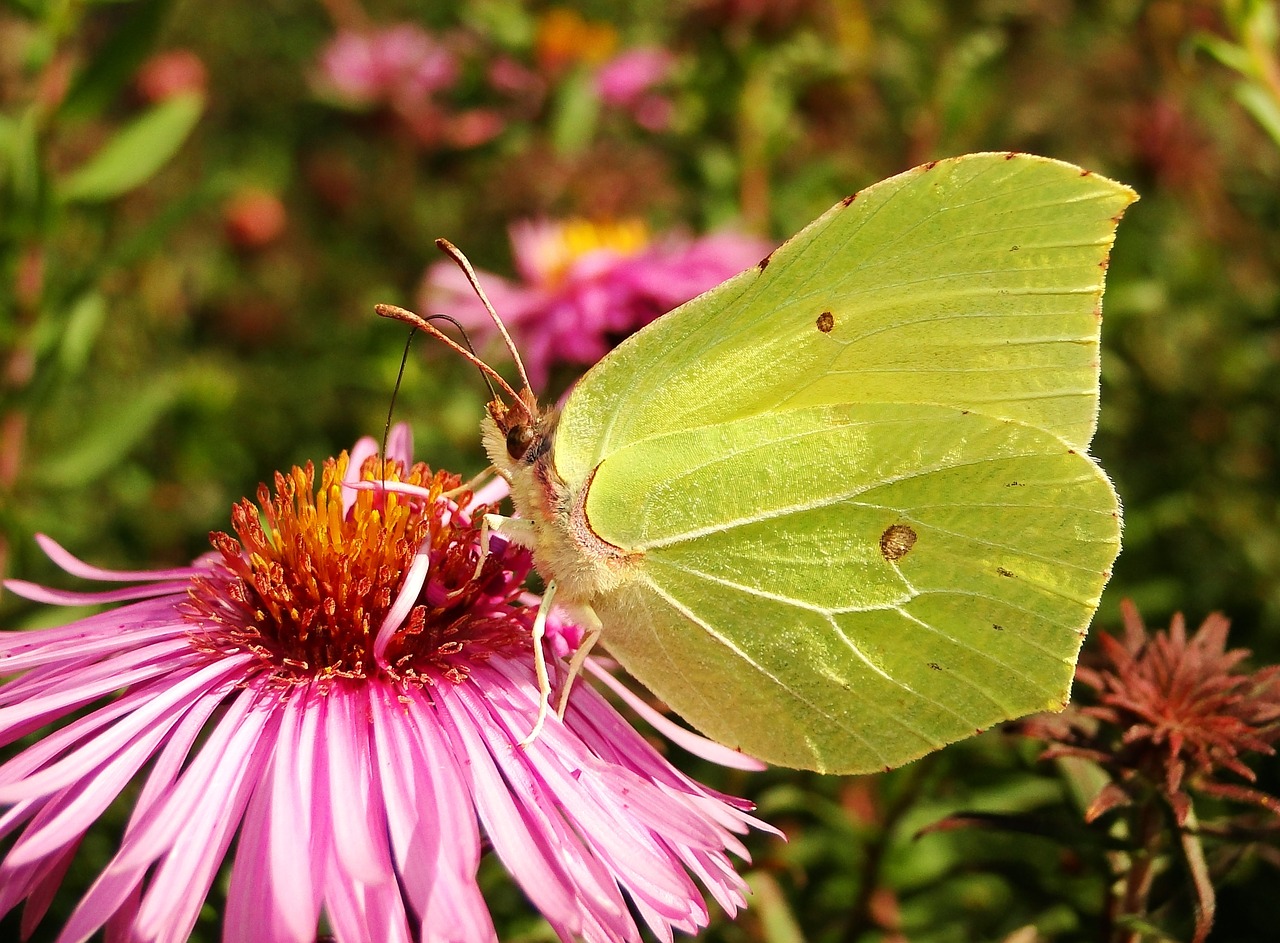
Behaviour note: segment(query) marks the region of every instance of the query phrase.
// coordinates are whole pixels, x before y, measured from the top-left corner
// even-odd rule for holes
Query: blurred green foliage
[[[1233,642],[1280,660],[1280,85],[1276,4],[1257,0],[704,0],[568,3],[578,15],[516,0],[264,2],[8,0],[0,20],[0,572],[68,586],[29,539],[43,530],[92,563],[124,568],[183,563],[208,547],[203,534],[226,527],[229,504],[279,468],[326,456],[381,428],[405,336],[372,316],[373,302],[413,303],[436,236],[450,237],[483,269],[510,271],[506,225],[527,216],[644,217],[655,230],[735,225],[780,240],[848,192],[929,158],[985,149],[1023,149],[1073,161],[1131,184],[1143,195],[1119,229],[1105,306],[1102,416],[1095,450],[1125,500],[1126,541],[1099,620],[1114,624],[1118,599],[1133,596],[1153,624],[1180,608],[1195,622],[1215,608],[1234,619]],[[885,777],[840,780],[777,772],[748,777],[693,764],[716,787],[753,796],[791,842],[753,840],[755,907],[735,923],[718,922],[706,938],[729,941],[1096,939],[1105,889],[1096,846],[1067,851],[1048,837],[1009,838],[977,831],[913,833],[955,809],[1072,810],[1065,787],[1024,750],[992,734]],[[451,116],[498,115],[498,130],[482,140],[427,136],[393,109],[338,107],[320,79],[319,55],[338,29],[405,21],[433,30],[463,53],[464,70],[443,104]],[[399,412],[414,425],[419,456],[467,475],[483,465],[475,429],[486,393],[473,373],[437,349],[411,358]],[[675,53],[670,122],[654,131],[594,99],[589,76],[608,51],[655,43]],[[1257,856],[1243,855],[1220,879],[1218,940],[1271,940],[1274,920],[1261,912],[1276,873]],[[488,861],[485,879],[504,940],[546,940],[550,936]],[[497,94],[483,66],[504,59],[520,65],[529,87]],[[10,598],[0,600],[7,628],[66,617]],[[111,844],[95,837],[67,883],[84,887]],[[155,55],[177,49],[181,57],[166,81]],[[1262,769],[1263,785],[1277,792],[1275,765]]]

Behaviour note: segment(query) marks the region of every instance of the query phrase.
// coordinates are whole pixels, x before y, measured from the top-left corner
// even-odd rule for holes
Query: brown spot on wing
[[[842,199],[841,204],[846,207],[852,204],[857,198],[858,194],[856,192],[849,195]]]
[[[817,317],[816,324],[818,330],[824,333],[830,333],[834,326],[834,317],[830,311],[824,311]]]
[[[903,524],[893,524],[882,533],[879,544],[882,556],[889,562],[896,562],[906,555],[913,547],[917,540],[917,534],[910,526]]]
[[[760,260],[757,264],[756,268],[760,271],[764,271],[767,267],[771,259],[773,253],[771,252]]]

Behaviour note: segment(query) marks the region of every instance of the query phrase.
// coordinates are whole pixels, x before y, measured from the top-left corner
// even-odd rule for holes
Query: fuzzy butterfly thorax
[[[494,399],[482,423],[483,444],[495,469],[511,486],[511,499],[520,517],[531,523],[533,535],[531,546],[539,573],[555,575],[563,602],[589,603],[601,594],[614,590],[628,578],[626,572],[642,555],[629,553],[601,539],[592,529],[584,508],[592,479],[588,478],[579,488],[571,488],[556,471],[553,446],[560,411],[540,408],[527,389],[513,407]]]

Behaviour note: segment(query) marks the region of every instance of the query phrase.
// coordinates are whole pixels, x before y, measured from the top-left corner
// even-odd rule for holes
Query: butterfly
[[[527,384],[489,402],[482,440],[496,471],[508,481],[519,518],[496,523],[510,538],[529,545],[551,596],[570,607],[626,670],[703,734],[768,762],[826,772],[853,773],[892,768],[1007,719],[1067,705],[1077,655],[1120,547],[1121,507],[1110,481],[1087,452],[1098,418],[1101,302],[1108,259],[1120,216],[1137,195],[1121,184],[1064,162],[1019,153],[982,153],[926,163],[847,197],[757,264],[634,333],[581,378],[559,410],[540,407]]]

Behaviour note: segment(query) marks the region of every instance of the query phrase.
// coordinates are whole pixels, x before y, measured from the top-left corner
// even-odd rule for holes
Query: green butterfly
[[[1120,546],[1120,508],[1114,489],[1087,451],[1098,413],[1100,302],[1117,221],[1136,196],[1129,188],[1064,162],[1013,153],[969,155],[919,166],[843,200],[757,265],[664,316],[624,342],[582,378],[559,413],[539,408],[529,388],[490,403],[482,434],[494,467],[509,483],[520,518],[498,524],[507,535],[530,546],[551,595],[572,607],[625,669],[707,736],[769,762],[827,772],[863,772],[894,767],[1009,718],[1065,706],[1081,644]]]

